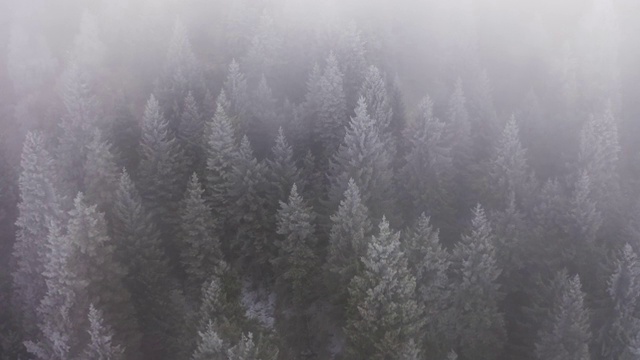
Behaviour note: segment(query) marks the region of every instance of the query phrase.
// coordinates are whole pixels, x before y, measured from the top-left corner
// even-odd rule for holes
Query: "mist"
[[[5,0],[0,6],[0,360],[137,359],[319,359],[478,360],[501,359],[640,359],[640,141],[640,2],[633,0],[137,0]]]

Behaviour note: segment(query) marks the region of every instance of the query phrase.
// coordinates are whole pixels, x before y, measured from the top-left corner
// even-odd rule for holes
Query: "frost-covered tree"
[[[275,143],[271,151],[273,156],[265,161],[268,168],[267,172],[271,188],[272,198],[272,202],[277,203],[286,200],[293,184],[301,184],[301,173],[294,160],[293,149],[288,143],[285,137],[283,129],[279,128]]]
[[[111,145],[103,139],[101,132],[96,129],[93,133],[91,141],[87,146],[87,156],[84,167],[84,180],[86,195],[88,201],[99,206],[101,210],[110,214],[113,198],[113,194],[116,188],[118,180],[118,171],[114,156],[111,149]]]
[[[339,68],[337,59],[331,52],[326,61],[326,66],[321,77],[314,76],[313,72],[308,86],[310,91],[308,95],[312,99],[311,106],[315,107],[316,118],[312,125],[314,141],[317,143],[317,154],[326,157],[331,156],[337,149],[344,136],[344,128],[348,119],[343,84],[343,75]],[[316,86],[311,82],[317,81]]]
[[[462,356],[477,359],[493,359],[501,354],[506,338],[504,319],[499,307],[502,296],[497,280],[501,272],[497,265],[495,243],[495,238],[482,206],[477,205],[473,212],[473,217],[470,233],[463,235],[461,241],[455,246],[452,256],[452,293],[451,297],[457,316],[455,323],[456,342],[458,351]]]
[[[630,245],[626,243],[615,263],[615,269],[608,280],[608,294],[610,298],[607,309],[606,324],[596,333],[598,337],[597,343],[602,347],[595,352],[604,359],[636,360],[640,354],[634,353],[636,342],[640,334],[640,315],[637,310],[640,305],[640,261]]]
[[[368,69],[365,77],[360,89],[360,97],[364,98],[367,105],[367,113],[371,116],[378,126],[380,134],[387,134],[390,130],[391,123],[393,116],[393,111],[391,107],[390,99],[387,92],[384,79],[378,68],[372,65]]]
[[[53,160],[46,148],[44,139],[41,134],[29,132],[26,136],[21,157],[21,171],[18,181],[19,194],[18,215],[16,222],[16,238],[13,250],[13,256],[15,260],[15,269],[13,273],[13,282],[15,302],[18,307],[16,313],[19,313],[24,331],[28,334],[36,329],[37,320],[36,309],[47,291],[44,274],[48,250],[47,245],[47,238],[49,231],[49,219],[61,221],[63,216],[59,195],[55,187],[55,169]]]
[[[221,95],[218,100],[217,109],[214,117],[207,123],[206,130],[206,186],[208,202],[214,214],[222,224],[229,215],[226,211],[230,205],[228,201],[227,195],[232,185],[231,178],[232,169],[239,155],[234,135],[234,130],[221,102]]]
[[[89,326],[90,343],[88,344],[83,356],[83,359],[92,360],[119,360],[124,359],[124,350],[118,345],[112,344],[113,333],[110,327],[104,322],[101,311],[97,310],[91,303],[90,305],[88,314]]]
[[[152,94],[146,104],[142,122],[142,135],[140,147],[141,158],[139,166],[140,192],[146,207],[151,213],[159,225],[164,237],[172,236],[175,230],[177,204],[183,192],[183,182],[184,174],[182,150],[169,128],[169,124],[163,115],[158,102]]]
[[[234,119],[235,129],[238,134],[246,134],[249,111],[249,95],[247,85],[247,81],[245,75],[241,72],[239,64],[234,60],[230,63],[227,77],[224,86],[225,93],[229,100],[230,108],[228,115]]]
[[[185,270],[191,294],[198,294],[201,286],[222,259],[220,247],[220,241],[215,231],[210,209],[205,203],[203,196],[204,191],[195,172],[189,181],[185,195],[181,205],[179,237],[182,243],[180,247],[182,265]]]
[[[254,342],[252,333],[248,333],[245,335],[243,334],[240,340],[234,347],[230,348],[228,352],[228,356],[229,360],[259,360],[258,350]]]
[[[347,109],[354,109],[359,98],[358,92],[367,72],[366,48],[362,35],[355,22],[351,22],[338,35],[336,55],[340,64],[340,70],[344,77],[344,92]]]
[[[262,154],[267,153],[269,141],[275,136],[279,123],[278,109],[276,108],[277,104],[272,91],[267,82],[266,78],[263,75],[251,99],[251,112],[247,129],[245,131],[255,148],[258,154]]]
[[[597,203],[594,198],[591,179],[587,172],[583,172],[576,183],[570,204],[571,208],[569,214],[571,222],[570,229],[570,234],[574,237],[575,241],[579,241],[592,245],[595,241],[599,230],[602,224],[602,218],[601,213],[597,207]],[[581,247],[578,243],[576,246]]]
[[[549,325],[541,329],[535,348],[536,359],[553,359],[590,360],[589,347],[590,338],[589,321],[589,315],[585,307],[584,300],[585,295],[581,289],[581,284],[578,275],[570,277],[564,272],[560,272],[559,276],[562,282],[562,289],[554,300]]]
[[[347,344],[346,353],[351,358],[374,359],[392,359],[401,354],[411,340],[417,335],[421,320],[418,306],[415,299],[416,282],[408,267],[406,257],[401,249],[400,234],[390,230],[388,222],[383,218],[379,226],[379,234],[373,237],[368,245],[366,256],[362,258],[363,270],[361,274],[355,276],[349,286],[349,304],[350,309],[345,330]]]
[[[345,308],[348,294],[346,289],[354,276],[360,273],[362,269],[361,258],[366,255],[367,239],[371,235],[372,226],[370,221],[367,207],[363,204],[358,187],[351,178],[337,212],[331,216],[331,228],[329,238],[329,246],[326,264],[327,271],[329,275],[327,283],[334,297],[334,302],[339,306]]]
[[[200,174],[204,169],[204,151],[205,147],[204,142],[204,134],[205,124],[204,119],[199,110],[198,105],[191,91],[184,97],[183,108],[177,130],[177,137],[181,144],[184,151],[185,159],[186,163],[184,168],[196,170]]]
[[[372,218],[379,219],[385,211],[389,212],[393,204],[392,193],[392,171],[391,167],[392,157],[381,137],[375,122],[367,113],[367,105],[363,98],[359,99],[355,117],[351,119],[350,126],[338,151],[331,160],[330,169],[330,177],[329,202],[331,210],[337,208],[340,200],[347,188],[349,180],[353,179],[360,190],[362,200],[371,212]]]
[[[218,335],[216,331],[213,323],[209,322],[206,329],[198,332],[199,338],[197,347],[191,358],[193,360],[228,360],[226,345]]]
[[[451,146],[447,140],[445,132],[445,124],[433,115],[433,102],[427,96],[419,105],[415,119],[405,128],[403,141],[405,146],[404,164],[397,178],[403,193],[403,202],[407,216],[411,219],[415,218],[423,212],[429,212],[436,223],[443,223],[451,214],[448,184],[452,169]]]

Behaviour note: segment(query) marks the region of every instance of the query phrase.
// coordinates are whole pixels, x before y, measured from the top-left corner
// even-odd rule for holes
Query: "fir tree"
[[[331,161],[330,170],[330,178],[331,186],[329,192],[329,198],[331,209],[335,209],[348,185],[349,179],[353,179],[361,192],[362,199],[369,209],[374,219],[381,218],[383,211],[389,211],[392,204],[392,171],[391,166],[392,156],[387,150],[373,119],[367,114],[365,101],[361,97],[356,110],[356,115],[351,121],[350,126],[338,151]]]
[[[414,121],[410,123],[404,133],[404,142],[406,149],[405,161],[399,175],[404,197],[406,202],[406,216],[413,219],[423,212],[429,211],[436,223],[444,223],[445,219],[450,218],[451,206],[447,188],[452,169],[451,146],[446,139],[444,123],[433,115],[433,104],[430,98],[426,97],[420,104]]]
[[[518,126],[513,115],[506,125],[491,162],[490,171],[491,194],[495,197],[496,205],[500,208],[507,208],[509,194],[514,193],[519,204],[530,199],[529,193],[531,192],[530,184],[530,175],[528,166],[526,160],[526,151],[520,143]]]
[[[453,315],[447,307],[447,302],[451,293],[448,276],[450,265],[449,255],[440,243],[438,230],[433,228],[428,217],[423,213],[418,219],[414,227],[409,230],[407,234],[403,236],[403,250],[407,257],[409,268],[416,278],[417,303],[422,313],[424,327],[421,332],[423,348],[429,353],[439,353],[444,354],[451,342],[450,336],[453,323],[450,319]]]
[[[49,231],[48,217],[54,220],[63,220],[59,195],[54,187],[55,179],[55,170],[53,161],[49,153],[46,149],[43,137],[39,134],[30,132],[26,136],[21,158],[21,166],[22,170],[18,182],[20,199],[18,205],[18,217],[16,221],[16,240],[14,244],[13,255],[16,265],[13,275],[14,296],[22,318],[22,326],[27,335],[36,329],[37,320],[36,309],[47,290],[43,274],[47,260],[47,235]]]
[[[319,92],[316,94],[310,93],[315,99],[313,103],[317,108],[317,118],[313,124],[313,135],[315,140],[318,144],[318,149],[317,153],[325,157],[329,157],[337,150],[340,143],[344,136],[344,129],[347,119],[347,111],[343,86],[343,76],[338,66],[337,58],[331,52],[327,59],[325,68],[322,76],[317,80],[319,83],[310,89]]]
[[[251,106],[251,114],[248,126],[246,130],[246,134],[254,145],[257,153],[262,154],[266,153],[268,146],[268,141],[274,137],[279,121],[276,106],[276,100],[271,89],[267,83],[266,79],[263,75],[253,95]]]
[[[470,233],[463,235],[461,240],[454,249],[452,262],[453,278],[453,291],[451,298],[454,304],[458,317],[455,321],[458,349],[462,356],[477,359],[493,359],[501,353],[506,339],[503,316],[499,311],[499,304],[502,297],[497,280],[501,272],[497,267],[496,258],[495,239],[482,207],[477,205],[473,212],[474,216]]]
[[[572,221],[572,225],[570,231],[576,241],[584,242],[592,245],[596,239],[598,231],[602,223],[601,213],[598,211],[596,202],[593,198],[591,179],[587,173],[583,172],[577,182],[575,188],[571,201],[570,217]],[[575,244],[578,248],[582,246]]]
[[[268,169],[268,177],[272,190],[273,198],[273,202],[278,203],[287,199],[291,188],[295,184],[301,184],[301,174],[296,165],[293,158],[293,149],[288,143],[282,128],[279,128],[274,147],[272,149],[272,159],[267,159],[266,162]]]
[[[204,132],[205,122],[199,111],[198,106],[192,92],[188,92],[184,100],[183,109],[178,126],[177,137],[183,147],[186,162],[185,169],[193,169],[200,173],[204,170]]]
[[[183,267],[186,272],[191,294],[197,294],[201,285],[222,259],[219,239],[215,234],[209,208],[203,198],[203,189],[195,172],[189,181],[180,212],[180,238],[183,242],[181,257]]]
[[[196,349],[191,359],[194,360],[224,360],[228,359],[225,345],[218,335],[212,322],[210,322],[205,330],[198,332],[200,338]]]
[[[420,323],[419,309],[415,299],[415,279],[408,269],[406,258],[400,247],[399,234],[391,231],[385,218],[380,223],[378,236],[373,236],[367,250],[367,254],[363,259],[363,273],[354,277],[349,287],[351,313],[349,314],[345,331],[347,339],[347,353],[350,358],[359,359],[383,359],[396,358],[419,331]]]
[[[244,323],[244,310],[241,305],[239,300],[240,290],[238,284],[239,280],[232,274],[230,269],[225,263],[221,261],[207,281],[202,286],[202,296],[198,313],[198,327],[202,332],[206,329],[209,323],[213,323],[214,327],[224,341],[232,342],[240,338],[241,332],[241,327]]]
[[[392,118],[393,118],[393,112],[391,107],[384,80],[378,68],[372,65],[370,66],[360,89],[360,97],[364,98],[367,105],[367,112],[377,124],[380,134],[385,134],[389,132]]]
[[[226,210],[231,205],[228,201],[227,195],[232,185],[231,178],[232,169],[239,155],[235,141],[233,129],[230,121],[219,98],[216,114],[212,120],[207,123],[207,133],[206,186],[208,201],[215,216],[223,224],[229,215]]]
[[[355,22],[351,22],[338,36],[338,47],[336,55],[339,61],[341,74],[344,74],[344,84],[345,102],[348,109],[354,109],[359,98],[358,92],[367,72],[366,49],[362,36]]]
[[[228,201],[230,205],[229,213],[231,228],[235,229],[235,237],[232,247],[236,256],[241,255],[243,262],[251,267],[253,271],[264,276],[270,272],[269,259],[276,253],[273,244],[268,238],[273,229],[272,217],[268,212],[267,185],[265,175],[266,167],[255,158],[249,141],[245,135],[242,140],[238,151],[238,155],[229,178],[231,186],[228,193]]]
[[[101,132],[95,129],[91,141],[88,145],[86,162],[84,168],[84,178],[87,200],[90,202],[98,205],[102,211],[110,213],[112,204],[112,197],[117,185],[118,179],[118,172],[113,154],[109,143],[103,140]]]
[[[327,283],[334,297],[334,302],[341,308],[345,307],[348,295],[346,289],[354,276],[359,274],[362,269],[361,258],[366,255],[367,239],[372,231],[367,208],[362,202],[359,190],[354,181],[350,179],[347,189],[336,213],[331,216],[331,228],[329,238],[329,247],[326,265],[329,276]]]
[[[590,336],[589,325],[589,316],[584,304],[584,296],[578,275],[569,278],[565,272],[560,274],[563,283],[562,290],[554,302],[550,326],[542,329],[539,335],[539,340],[536,345],[535,353],[538,359],[553,359],[590,360],[589,347]]]
[[[239,65],[234,58],[229,66],[229,71],[224,86],[225,93],[229,100],[230,106],[230,111],[228,115],[235,119],[236,129],[235,128],[237,134],[246,134],[247,128],[247,119],[249,108],[249,98],[247,86],[247,82],[245,76],[241,71]]]
[[[229,360],[258,360],[258,350],[254,342],[252,333],[249,333],[246,335],[243,334],[241,339],[238,344],[231,348],[228,352],[228,356]]]
[[[140,193],[147,208],[161,226],[162,235],[167,238],[174,234],[176,220],[175,216],[178,200],[182,192],[184,173],[182,161],[183,154],[175,138],[170,131],[169,124],[162,114],[157,100],[152,94],[147,103],[142,121],[141,158],[139,169],[140,187]]]
[[[629,244],[626,244],[615,263],[615,269],[608,280],[608,294],[610,298],[605,324],[598,333],[599,337],[598,342],[602,348],[596,353],[604,359],[636,360],[639,354],[633,354],[640,334],[640,315],[637,311],[640,301],[640,261]]]
[[[90,327],[89,328],[89,332],[91,340],[86,349],[83,358],[89,360],[119,360],[124,359],[123,350],[119,345],[112,344],[113,335],[109,326],[105,324],[102,317],[102,313],[91,304],[89,308],[88,317]]]

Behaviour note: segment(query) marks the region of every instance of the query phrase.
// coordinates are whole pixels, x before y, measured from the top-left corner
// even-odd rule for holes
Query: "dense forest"
[[[640,2],[633,0],[449,0],[445,1],[127,0],[12,0],[0,5],[0,360],[259,360],[320,359],[365,360],[640,360],[640,113]]]

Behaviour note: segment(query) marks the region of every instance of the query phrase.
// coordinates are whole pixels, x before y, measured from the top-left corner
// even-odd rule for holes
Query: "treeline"
[[[338,22],[304,32],[288,23],[277,4],[218,4],[223,10],[211,33],[146,5],[113,1],[84,12],[73,40],[55,39],[69,49],[63,58],[57,57],[43,34],[17,20],[11,30],[7,66],[13,90],[10,119],[23,127],[7,132],[4,143],[23,142],[18,168],[5,152],[0,190],[8,224],[0,280],[0,358],[5,359],[207,359],[452,359],[471,360],[508,359],[640,359],[640,208],[633,168],[624,156],[635,148],[620,141],[623,107],[616,48],[605,41],[575,52],[565,45],[560,75],[550,70],[541,94],[531,89],[517,108],[500,108],[494,98],[493,76],[484,69],[477,38],[466,33],[432,55],[430,95],[407,96],[390,54],[394,36],[355,22]],[[584,19],[585,33],[615,40],[615,9],[610,1],[601,0]],[[25,5],[16,10],[16,19],[34,8]]]

